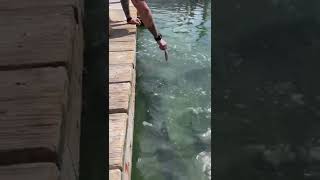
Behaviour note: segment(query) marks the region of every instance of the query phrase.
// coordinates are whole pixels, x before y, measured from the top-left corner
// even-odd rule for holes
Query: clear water
[[[204,180],[211,179],[211,99],[211,56],[210,52],[211,46],[211,1],[205,0],[200,1],[190,0],[152,0],[147,2],[152,11],[158,28],[169,45],[169,62],[165,61],[164,53],[160,50],[147,29],[139,27],[137,45],[137,84],[133,160],[133,167],[132,180]]]

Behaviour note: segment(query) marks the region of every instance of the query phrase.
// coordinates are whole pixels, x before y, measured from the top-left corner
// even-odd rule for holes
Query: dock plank
[[[118,169],[114,170],[109,170],[109,180],[121,180],[121,171]]]
[[[133,64],[135,67],[135,51],[123,51],[121,52],[109,52],[109,65],[114,64]]]
[[[110,43],[112,42],[109,40],[110,45],[109,46],[109,52],[114,52],[131,51],[136,51],[136,45],[135,41],[118,41]]]
[[[110,44],[110,41],[112,46],[112,42],[134,42],[136,38],[136,35],[134,31],[130,31],[127,29],[120,29],[116,31],[113,29],[110,34],[109,42]]]
[[[125,145],[124,160],[124,165],[125,167],[122,174],[122,180],[129,180],[131,179],[132,169],[132,162],[133,144],[133,140],[134,126],[134,122],[135,102],[135,90],[136,80],[135,75],[136,77],[136,73],[134,70],[133,74],[133,78],[131,92],[131,97],[129,101],[129,109],[128,116],[127,129]]]
[[[109,40],[110,42],[115,41],[126,41],[135,42],[136,40],[136,33],[137,29],[135,25],[129,24],[128,24],[125,22],[121,21],[117,22],[112,22],[111,20],[110,24],[111,28],[110,37],[109,35]]]
[[[37,9],[36,11],[33,9],[22,9],[18,11],[0,11],[0,33],[2,38],[0,42],[0,67],[13,66],[21,66],[25,65],[28,66],[35,64],[37,65],[42,64],[68,64],[72,55],[72,46],[75,32],[74,10],[70,7],[59,7],[57,8],[53,8]]]
[[[109,65],[109,83],[116,83],[131,82],[133,77],[133,68],[132,64],[122,64],[118,65],[112,64],[114,65]]]
[[[117,10],[122,10],[122,6],[121,5],[120,0],[109,0],[109,13],[112,9],[112,11]],[[133,14],[131,10],[131,8],[135,8],[134,7],[131,1],[129,1],[130,3],[129,5],[131,14]]]
[[[111,21],[110,26],[111,24],[112,28],[116,30],[121,29],[125,29],[129,31],[136,32],[137,30],[137,29],[136,25],[130,24],[129,24],[125,21]]]
[[[59,174],[58,169],[54,163],[32,163],[28,164],[22,164],[6,166],[0,166],[0,179],[3,180],[58,180]]]
[[[69,77],[70,80],[68,94],[69,94],[68,109],[66,116],[66,120],[64,126],[64,132],[63,136],[65,137],[64,143],[66,144],[64,148],[66,153],[71,156],[67,158],[63,159],[61,168],[62,166],[61,175],[64,167],[69,171],[70,167],[67,166],[72,166],[73,169],[71,171],[75,174],[76,180],[79,175],[80,149],[80,133],[81,125],[82,99],[82,83],[83,61],[83,30],[81,25],[77,25],[75,38],[73,45],[73,54],[72,58],[68,67]],[[72,178],[65,178],[68,180],[72,180]],[[71,159],[72,164],[70,164],[69,159]],[[66,152],[68,150],[71,152]]]
[[[16,9],[26,8],[35,7],[52,7],[63,6],[67,6],[78,5],[80,1],[76,0],[53,0],[55,1],[49,0],[27,0],[29,1],[21,0],[0,0],[0,8],[1,10]]]
[[[130,83],[118,83],[114,84],[110,84],[109,87],[109,114],[118,113],[128,113],[129,100],[131,91],[131,87]]]
[[[113,140],[109,140],[109,148],[118,149],[118,153],[113,153],[112,158],[109,153],[109,178],[113,180],[131,180],[132,152],[133,124],[135,91],[135,76],[136,54],[136,36],[137,30],[136,26],[128,24],[127,23],[119,0],[109,0],[109,6],[110,26],[109,30],[110,34],[109,39],[109,104],[109,119],[115,120],[108,123],[114,123],[114,125],[109,125],[109,138],[112,136]],[[130,1],[130,7],[131,15],[136,16],[137,12]],[[119,116],[121,112],[123,117],[114,118],[115,116]],[[116,152],[116,150],[109,150],[109,152]]]
[[[73,163],[72,155],[69,149],[65,149],[63,155],[62,153],[61,157],[63,160],[60,171],[60,176],[59,180],[77,180],[79,179],[78,174],[79,174],[78,170],[76,166],[75,167]]]
[[[17,154],[23,154],[23,150],[43,148],[54,153],[58,152],[60,140],[60,128],[64,114],[67,98],[68,79],[66,69],[63,67],[59,67],[55,68],[45,68],[10,71],[0,71],[0,87],[1,91],[0,98],[0,143],[0,156],[3,157],[3,154],[16,150],[22,150],[15,153],[13,152],[10,157],[2,158],[0,159],[0,163],[5,163],[24,161],[30,157],[38,158],[42,159],[43,154],[31,154],[24,154],[25,156],[18,157]],[[53,157],[45,157],[51,160]]]
[[[124,149],[127,124],[128,115],[125,113],[119,113],[117,114],[113,114],[109,115],[109,169],[113,169],[117,168],[122,169],[123,167],[123,163]]]

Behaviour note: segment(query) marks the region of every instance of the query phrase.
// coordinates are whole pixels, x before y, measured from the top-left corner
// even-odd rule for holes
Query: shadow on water
[[[235,1],[228,2],[217,1],[216,32],[214,67],[213,79],[214,103],[216,108],[213,126],[216,132],[214,136],[214,154],[215,174],[217,179],[226,180],[242,179],[269,180],[313,180],[320,179],[320,85],[317,80],[320,75],[319,70],[320,26],[319,1],[288,0],[284,1],[276,0],[270,1],[264,0],[258,1],[243,0]]]

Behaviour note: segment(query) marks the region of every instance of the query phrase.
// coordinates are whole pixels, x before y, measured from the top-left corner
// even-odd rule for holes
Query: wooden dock
[[[81,104],[83,37],[82,17],[83,11],[83,0],[34,0],[30,1],[14,0],[0,0],[0,108],[0,180],[22,179],[43,180],[77,180],[79,175],[79,149]]]
[[[131,180],[132,158],[132,144],[133,138],[134,116],[135,88],[135,75],[136,39],[136,26],[127,24],[126,19],[119,0],[109,0],[109,15],[111,20],[110,24],[111,28],[109,39],[109,180]],[[135,16],[136,10],[131,3],[130,6],[131,15]]]

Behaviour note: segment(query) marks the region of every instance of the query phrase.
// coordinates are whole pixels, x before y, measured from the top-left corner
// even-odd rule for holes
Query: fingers
[[[166,50],[167,49],[167,45],[163,46],[163,49],[161,50]]]
[[[167,45],[164,45],[160,44],[159,47],[161,50],[166,50],[167,49]]]
[[[140,19],[136,18],[136,20],[139,26],[140,24],[141,26],[141,22]]]
[[[158,44],[160,49],[162,50],[166,50],[167,48],[167,43],[163,40],[161,40],[157,42]]]
[[[140,25],[141,23],[140,19],[136,18],[135,20],[137,25]]]
[[[141,21],[137,18],[135,18],[131,19],[128,23],[130,24],[141,25]]]

